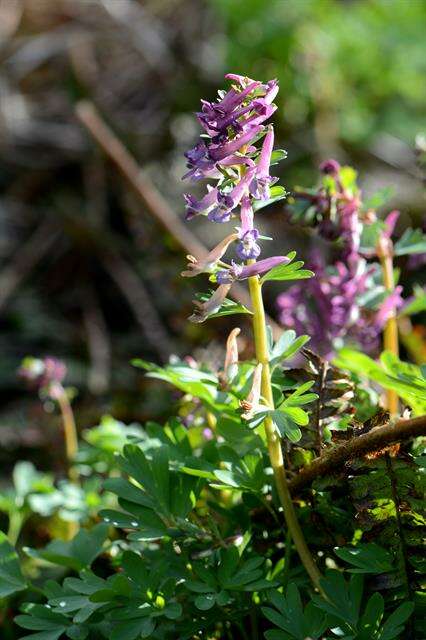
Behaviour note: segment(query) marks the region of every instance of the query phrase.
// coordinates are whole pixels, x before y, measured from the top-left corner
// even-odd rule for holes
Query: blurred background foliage
[[[81,428],[95,424],[105,411],[127,421],[161,415],[164,402],[171,403],[168,389],[153,389],[128,363],[135,356],[164,361],[171,352],[184,355],[205,344],[214,358],[225,330],[213,322],[207,327],[187,324],[194,289],[179,277],[185,256],[171,235],[162,229],[78,122],[74,108],[79,99],[90,99],[132,153],[178,217],[182,217],[184,151],[194,144],[199,131],[193,115],[201,97],[212,99],[228,70],[263,79],[278,77],[281,87],[275,121],[278,145],[288,150],[288,159],[280,168],[283,184],[290,190],[296,185],[311,186],[316,180],[318,162],[330,156],[357,167],[362,188],[367,195],[390,184],[394,189],[390,205],[403,211],[397,231],[420,224],[424,210],[423,176],[417,161],[415,141],[424,125],[426,4],[423,0],[95,0],[0,0],[0,321],[1,325],[0,398],[0,461],[11,465],[14,458],[37,459],[38,466],[49,466],[55,444],[61,445],[55,417],[47,418],[38,401],[22,390],[15,373],[22,356],[53,354],[67,361],[70,381],[78,390],[77,419]],[[305,232],[290,226],[282,204],[263,214],[264,231],[272,230],[280,253],[295,248],[303,255],[310,242]],[[195,221],[190,227],[209,247],[214,243],[211,227]]]

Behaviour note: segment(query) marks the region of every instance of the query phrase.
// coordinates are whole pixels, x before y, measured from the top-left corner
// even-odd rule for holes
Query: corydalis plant
[[[272,392],[271,367],[273,356],[270,352],[262,294],[262,283],[268,280],[289,280],[310,277],[313,273],[300,270],[301,262],[290,263],[295,256],[275,256],[256,262],[261,252],[258,242],[260,235],[254,224],[254,211],[270,201],[285,196],[285,189],[272,195],[271,187],[277,180],[269,175],[273,154],[274,133],[272,126],[264,124],[277,108],[272,102],[278,91],[277,81],[271,80],[265,84],[232,73],[226,77],[234,83],[228,92],[220,92],[218,102],[202,102],[202,111],[196,115],[207,134],[187,155],[189,170],[185,177],[197,180],[204,178],[210,180],[206,195],[199,201],[191,195],[184,196],[187,204],[186,218],[190,219],[198,214],[205,214],[210,221],[217,223],[229,222],[233,218],[238,220],[236,232],[229,235],[201,262],[190,256],[187,270],[182,273],[186,277],[205,272],[220,285],[211,296],[196,301],[196,310],[190,319],[200,323],[220,310],[234,281],[247,279],[252,303],[253,329],[257,364],[254,370],[251,391],[242,405],[241,419],[249,422],[254,418],[257,426],[263,428],[278,494],[283,508],[288,528],[303,563],[315,586],[320,589],[320,574],[307,546],[295,512],[287,484],[281,445],[281,435],[286,433],[289,418],[277,409]],[[236,242],[236,256],[243,262],[226,263],[221,260],[229,247]],[[292,418],[300,425],[300,413],[292,411]],[[262,147],[255,146],[263,138]]]
[[[395,211],[391,212],[384,222],[378,221],[374,210],[363,203],[361,193],[356,184],[356,172],[349,167],[342,167],[334,160],[328,160],[320,165],[322,180],[318,189],[311,192],[295,191],[294,218],[314,224],[319,235],[329,240],[337,241],[338,255],[334,263],[328,266],[318,250],[311,253],[310,264],[317,276],[302,287],[297,285],[280,295],[277,301],[282,325],[309,332],[312,347],[326,358],[331,358],[336,350],[345,343],[359,346],[369,353],[378,352],[380,336],[388,320],[403,303],[401,286],[386,287],[382,279],[380,265],[367,260],[377,254],[377,247],[389,243],[399,214]]]
[[[259,244],[260,234],[254,223],[254,210],[272,200],[284,197],[286,191],[281,188],[272,192],[271,187],[278,179],[270,175],[270,167],[273,156],[274,134],[273,128],[264,124],[277,108],[272,102],[278,91],[277,81],[272,80],[265,84],[229,73],[226,77],[234,82],[229,92],[220,91],[218,102],[202,101],[202,110],[196,115],[205,131],[200,142],[186,154],[189,170],[184,177],[196,181],[203,179],[209,180],[206,194],[199,201],[192,194],[185,194],[187,221],[198,215],[205,215],[212,222],[225,223],[234,219],[238,222],[235,232],[227,235],[202,261],[188,255],[188,268],[181,275],[189,277],[204,273],[214,274],[213,278],[220,285],[213,296],[206,302],[198,302],[196,311],[190,320],[200,322],[219,309],[233,282],[264,273],[272,268],[290,261],[286,256],[277,256],[265,259],[254,265],[246,265],[233,261],[228,265],[221,260],[231,244],[235,244],[235,254],[240,261],[256,260],[261,255],[261,248]]]
[[[30,388],[38,391],[41,398],[49,398],[58,404],[61,413],[64,431],[67,462],[69,467],[68,472],[69,478],[74,482],[78,483],[78,474],[77,470],[73,465],[78,452],[78,444],[77,431],[68,393],[62,384],[67,374],[67,368],[65,364],[58,359],[51,356],[47,356],[42,359],[31,357],[25,357],[18,371],[18,376],[27,383]]]

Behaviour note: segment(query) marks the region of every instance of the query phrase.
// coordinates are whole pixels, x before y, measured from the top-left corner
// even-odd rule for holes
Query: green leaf
[[[310,340],[309,336],[305,335],[297,338],[295,331],[290,329],[282,333],[279,339],[274,346],[272,350],[270,364],[272,368],[280,362],[291,358]]]
[[[237,489],[241,491],[251,492],[255,494],[261,494],[266,481],[263,465],[263,457],[259,454],[248,454],[241,459],[238,455],[234,460],[224,455],[223,464],[228,468],[224,469],[219,469],[214,471],[214,477],[221,481],[226,487]],[[214,485],[222,488],[220,485]]]
[[[9,542],[6,534],[0,531],[0,598],[6,597],[23,590],[27,587],[26,582],[22,575],[18,556],[14,548]]]
[[[294,583],[289,585],[285,597],[280,593],[276,591],[272,591],[268,593],[269,602],[276,608],[268,607],[262,607],[262,612],[267,619],[280,629],[279,635],[270,630],[265,633],[266,638],[273,640],[277,639],[305,640],[309,638],[316,640],[320,638],[327,627],[327,616],[311,602],[304,609],[297,586]]]
[[[281,149],[276,149],[271,153],[271,158],[270,165],[274,165],[287,158],[288,155],[286,150]]]
[[[334,550],[337,556],[354,567],[348,570],[352,573],[370,573],[377,574],[391,572],[393,569],[391,553],[374,543],[361,544],[354,547],[336,548]]]
[[[398,607],[386,620],[380,633],[379,632],[378,640],[392,640],[398,637],[403,630],[405,623],[413,613],[414,609],[414,603],[410,602],[405,602]]]
[[[352,166],[345,165],[340,168],[339,173],[340,182],[344,188],[349,190],[353,193],[355,193],[357,189],[357,172]]]
[[[386,228],[385,224],[382,220],[378,220],[370,224],[365,224],[362,226],[362,230],[360,243],[362,251],[375,251],[378,241],[381,235]]]
[[[402,308],[398,315],[399,317],[412,315],[426,311],[426,294],[425,290],[420,287],[416,287],[414,290],[414,298],[407,304]]]
[[[383,617],[384,607],[384,600],[380,593],[375,592],[369,599],[364,612],[360,620],[359,625],[360,634],[359,635],[359,640],[369,640],[376,637],[377,631],[379,630],[381,621]]]
[[[225,298],[219,311],[208,316],[209,319],[214,318],[237,314],[247,314],[252,315],[252,312],[248,308],[241,304],[227,298]]]
[[[277,185],[270,187],[270,198],[266,200],[253,200],[253,211],[255,212],[273,203],[281,200],[287,197],[288,194],[284,188],[284,187]]]
[[[426,253],[426,236],[420,228],[412,229],[410,228],[405,230],[402,236],[394,245],[394,254],[398,256],[421,253]]]
[[[25,629],[38,631],[38,633],[28,635],[24,637],[34,640],[56,640],[71,626],[71,622],[65,615],[53,612],[48,606],[30,604],[26,607],[27,615],[19,615],[15,617],[16,624]]]
[[[302,434],[295,421],[293,415],[289,415],[288,411],[284,412],[280,410],[276,410],[270,412],[271,417],[279,432],[282,437],[286,437],[292,442],[297,442],[302,438]]]
[[[413,364],[403,362],[389,352],[384,352],[381,357],[382,362],[378,363],[364,354],[348,348],[343,348],[338,353],[338,357],[334,360],[334,364],[339,367],[353,372],[376,382],[386,389],[393,389],[410,406],[416,415],[423,415],[426,411],[426,382],[422,376],[420,368]]]
[[[93,561],[101,552],[108,533],[108,526],[105,524],[97,524],[90,530],[81,529],[72,541],[66,542],[56,540],[51,542],[43,549],[37,549],[25,548],[24,551],[31,557],[39,558],[58,565],[68,567],[77,571],[89,566]]]
[[[60,628],[54,630],[46,631],[42,631],[37,633],[26,635],[25,638],[29,640],[58,640],[66,630],[66,627]],[[15,620],[16,622],[16,617]]]
[[[136,640],[136,639],[149,637],[155,627],[155,621],[150,618],[137,618],[137,619],[125,621],[118,624],[114,629],[110,637],[113,640]]]
[[[201,488],[201,483],[193,474],[169,469],[170,446],[166,444],[154,447],[145,453],[140,446],[131,444],[124,447],[123,456],[120,460],[120,466],[139,486],[126,480],[113,478],[105,483],[106,488],[117,493],[123,512],[112,510],[103,510],[100,515],[112,525],[135,530],[127,535],[130,540],[150,540],[176,534],[183,526],[188,530],[189,522],[184,522],[189,513],[194,507],[197,494]]]
[[[335,570],[329,570],[321,581],[321,585],[328,600],[324,600],[321,596],[313,595],[313,601],[319,608],[337,618],[343,622],[352,625],[356,625],[359,617],[359,612],[363,589],[363,578],[359,575],[353,575],[348,585],[341,573]]]
[[[206,611],[212,608],[215,604],[215,595],[211,593],[203,595],[200,595],[196,597],[194,602],[196,607],[202,611]]]
[[[301,269],[304,263],[303,261],[298,261],[294,262],[290,262],[285,264],[281,264],[275,267],[265,274],[261,279],[261,283],[269,281],[289,281],[310,278],[314,275],[313,271]],[[291,260],[295,257],[295,252],[293,252],[287,256]]]
[[[387,186],[389,187],[384,187],[375,192],[374,194],[365,200],[363,204],[363,208],[367,210],[370,209],[377,209],[382,206],[393,197],[396,189],[392,186]],[[367,226],[372,226],[370,225],[364,225]]]

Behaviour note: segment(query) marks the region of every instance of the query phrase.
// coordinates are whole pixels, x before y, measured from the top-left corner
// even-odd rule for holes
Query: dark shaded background
[[[416,163],[415,140],[424,125],[426,5],[422,0],[151,0],[0,0],[0,321],[0,429],[1,461],[37,456],[39,466],[47,463],[58,435],[37,399],[23,390],[15,375],[22,356],[52,354],[64,359],[69,367],[68,381],[80,391],[75,403],[79,427],[93,425],[105,411],[127,421],[160,415],[169,391],[151,387],[128,363],[135,356],[162,361],[172,352],[183,355],[206,343],[213,353],[228,328],[221,320],[197,327],[187,322],[195,285],[179,278],[185,256],[170,234],[165,233],[74,116],[76,103],[83,98],[91,100],[133,154],[180,218],[183,214],[182,197],[183,152],[195,142],[199,129],[192,114],[202,97],[213,99],[225,73],[232,71],[263,79],[279,77],[281,88],[275,120],[278,145],[288,150],[288,160],[280,166],[282,182],[290,191],[295,184],[310,186],[315,180],[318,161],[330,156],[359,168],[361,186],[367,194],[390,184],[395,188],[390,206],[402,209],[398,230],[419,224],[425,206],[421,174]],[[263,214],[263,229],[275,236],[280,252],[296,248],[303,254],[309,245],[305,233],[289,226],[282,205]],[[210,247],[223,229],[195,221],[190,228]],[[275,313],[272,295],[268,309]]]

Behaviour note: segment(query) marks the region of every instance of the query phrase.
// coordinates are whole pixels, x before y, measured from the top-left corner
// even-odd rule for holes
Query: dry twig
[[[368,453],[379,450],[390,445],[412,438],[426,435],[426,415],[407,420],[400,420],[395,423],[390,421],[386,426],[381,426],[373,429],[367,433],[352,439],[338,446],[331,448],[299,472],[288,484],[290,491],[295,494],[311,483],[315,478],[331,474],[352,459],[359,458]]]

